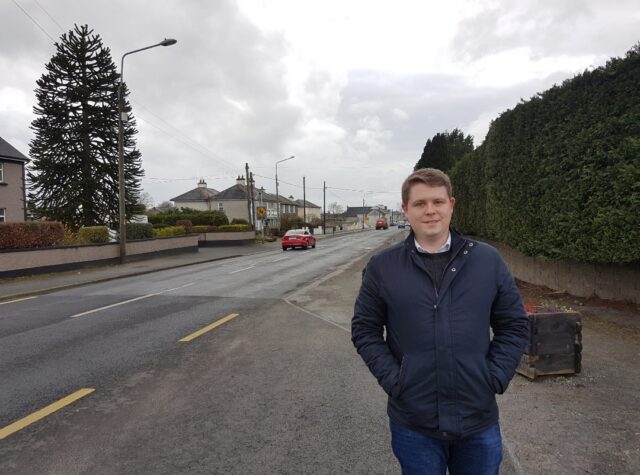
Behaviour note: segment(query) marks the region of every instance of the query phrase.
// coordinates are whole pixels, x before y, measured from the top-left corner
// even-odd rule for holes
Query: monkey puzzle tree
[[[104,47],[101,38],[86,26],[75,25],[73,30],[61,36],[61,41],[55,44],[56,52],[46,66],[46,73],[37,81],[35,118],[31,125],[36,137],[30,142],[30,154],[33,160],[28,173],[30,205],[35,215],[61,221],[72,228],[105,224],[115,228],[118,222],[118,95],[119,75],[108,48]],[[123,124],[126,213],[128,217],[139,197],[142,174],[141,155],[135,145],[136,123],[130,114],[131,109],[127,99],[128,91],[125,86],[123,91],[124,109],[131,117]]]

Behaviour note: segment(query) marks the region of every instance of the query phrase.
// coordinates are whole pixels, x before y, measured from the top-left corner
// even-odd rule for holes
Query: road
[[[330,473],[341,472],[393,473],[397,470],[389,452],[383,392],[371,392],[371,378],[351,345],[348,327],[351,314],[331,314],[332,300],[351,299],[359,282],[351,277],[336,289],[320,283],[339,282],[343,268],[363,265],[374,250],[405,235],[392,227],[384,231],[362,233],[318,241],[318,248],[305,251],[275,251],[85,286],[2,305],[0,313],[0,432],[0,473]],[[70,396],[78,399],[10,435],[12,424]],[[314,294],[321,287],[325,293],[321,298]]]

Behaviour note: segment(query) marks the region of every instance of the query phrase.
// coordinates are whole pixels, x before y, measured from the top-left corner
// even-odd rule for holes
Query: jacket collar
[[[466,240],[461,235],[451,228],[449,230],[451,234],[451,250],[454,254],[465,244]],[[413,229],[412,228],[408,236],[404,242],[406,250],[410,251],[415,249],[415,235]]]

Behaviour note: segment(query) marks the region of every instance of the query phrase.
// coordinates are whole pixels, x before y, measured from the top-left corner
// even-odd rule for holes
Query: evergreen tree
[[[118,95],[119,75],[108,48],[103,46],[101,38],[86,26],[74,25],[74,29],[62,35],[60,42],[55,44],[56,52],[46,67],[46,73],[37,81],[35,114],[37,118],[30,124],[36,135],[30,145],[30,154],[33,159],[28,175],[30,188],[29,199],[35,215],[61,221],[74,229],[81,226],[102,225],[116,226],[118,222]],[[127,100],[128,92],[125,85],[123,92],[124,110],[131,117],[123,125],[126,216],[130,215],[140,193],[141,156],[135,145],[136,123],[130,114],[130,106]]]
[[[435,168],[447,172],[452,169],[456,162],[466,154],[474,150],[473,143],[473,139],[469,134],[465,137],[463,132],[456,128],[451,132],[437,133],[432,139],[428,139],[420,159],[415,165],[414,170],[422,168]]]

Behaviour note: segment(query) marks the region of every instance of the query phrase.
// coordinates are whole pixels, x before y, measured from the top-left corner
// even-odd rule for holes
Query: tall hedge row
[[[461,231],[496,239],[529,255],[582,262],[613,263],[640,262],[640,110],[640,43],[623,57],[611,59],[605,66],[579,75],[532,98],[503,113],[492,124],[482,145],[457,163],[451,174],[458,200],[454,223]]]

